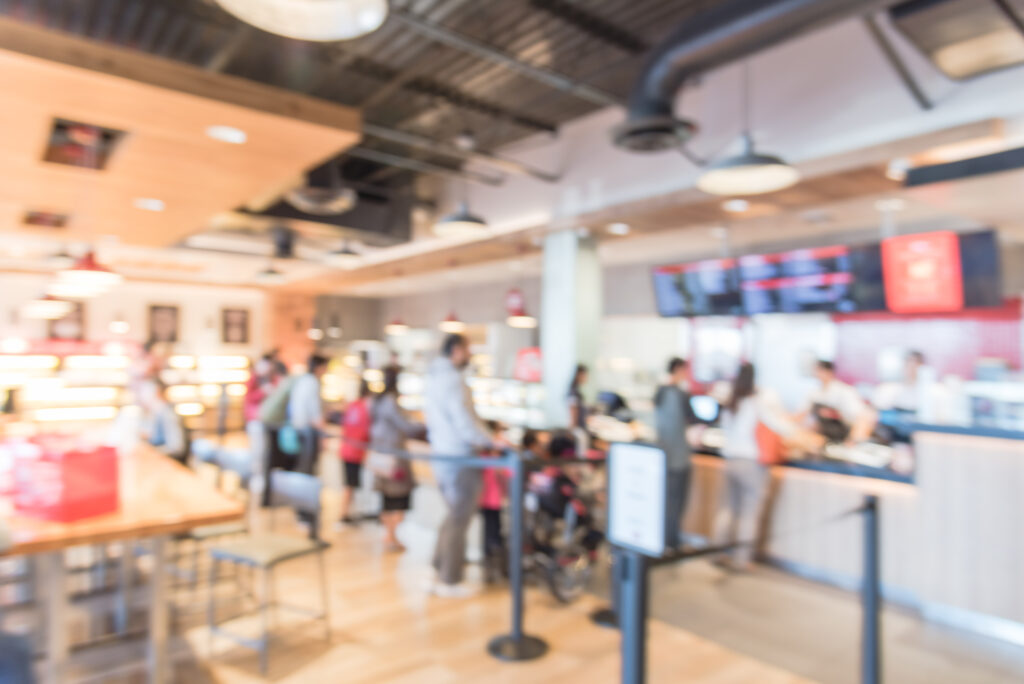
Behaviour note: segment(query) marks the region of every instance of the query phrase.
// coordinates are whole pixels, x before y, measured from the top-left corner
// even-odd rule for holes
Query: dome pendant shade
[[[461,333],[465,331],[466,325],[458,317],[454,311],[449,314],[447,318],[440,323],[438,327],[442,332],[451,333]]]
[[[60,283],[71,288],[81,288],[83,292],[94,293],[98,294],[116,286],[123,282],[123,276],[100,264],[96,258],[94,252],[90,251],[76,261],[71,268],[58,272],[57,276]]]
[[[242,21],[270,33],[296,39],[321,42],[347,40],[375,31],[383,24],[388,14],[388,0],[216,0],[220,7]]]
[[[800,178],[799,171],[775,155],[758,154],[753,147],[753,143],[749,135],[744,135],[744,151],[738,155],[726,158],[710,164],[697,181],[697,187],[706,193],[725,196],[750,195],[769,193],[787,188],[798,182]]]
[[[488,226],[485,220],[475,215],[471,214],[466,203],[461,203],[453,213],[443,217],[434,224],[433,233],[439,237],[451,237],[474,236],[486,230]]]

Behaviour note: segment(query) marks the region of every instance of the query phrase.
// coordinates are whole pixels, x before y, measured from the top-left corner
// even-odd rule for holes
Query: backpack
[[[295,381],[295,377],[291,376],[284,379],[261,403],[259,409],[259,418],[266,426],[277,427],[285,425],[288,420],[288,406],[290,399],[291,391]]]

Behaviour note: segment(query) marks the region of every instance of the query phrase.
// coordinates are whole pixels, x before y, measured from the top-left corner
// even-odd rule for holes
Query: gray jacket
[[[690,414],[688,394],[675,385],[664,385],[659,387],[655,396],[655,426],[658,446],[666,452],[668,469],[673,470],[680,470],[690,467],[691,450],[686,437],[686,431]]]
[[[370,451],[378,451],[387,454],[404,451],[406,447],[406,440],[423,434],[424,430],[422,425],[409,419],[393,394],[387,394],[375,399],[371,412],[372,421],[370,443]],[[416,485],[408,460],[398,459],[395,470],[395,477],[391,478],[375,475],[375,488],[388,496],[404,496],[409,494]]]
[[[435,456],[448,457],[471,456],[475,451],[491,444],[491,437],[476,414],[470,390],[461,373],[447,357],[440,357],[431,362],[426,379],[425,400],[425,416],[431,450]],[[452,474],[458,469],[434,462],[435,474],[442,478],[445,474]]]

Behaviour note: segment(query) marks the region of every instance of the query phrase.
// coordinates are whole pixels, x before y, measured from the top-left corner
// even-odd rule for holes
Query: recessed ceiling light
[[[897,197],[878,199],[875,203],[875,208],[880,212],[893,212],[902,211],[906,206],[906,202],[904,199]]]
[[[165,209],[165,201],[155,198],[137,198],[133,200],[133,206],[138,209],[147,211],[160,212]]]
[[[607,230],[611,235],[623,236],[629,234],[631,230],[631,228],[629,224],[621,222],[616,222],[608,225]]]
[[[750,205],[746,199],[735,198],[726,201],[722,203],[721,207],[724,211],[732,213],[741,213],[747,211]]]
[[[247,142],[247,133],[240,129],[231,126],[223,125],[213,125],[206,128],[206,132],[207,136],[218,141],[233,144],[243,144]]]

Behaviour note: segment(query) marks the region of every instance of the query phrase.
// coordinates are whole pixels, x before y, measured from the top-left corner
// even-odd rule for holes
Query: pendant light
[[[400,318],[396,318],[384,327],[384,331],[387,335],[394,336],[400,336],[408,333],[409,327]]]
[[[348,240],[344,240],[340,248],[328,253],[325,258],[326,263],[331,266],[347,270],[357,267],[362,262],[362,257],[360,253],[355,251]]]
[[[449,280],[456,282],[450,290],[451,308],[447,317],[438,324],[438,328],[443,332],[451,334],[457,334],[465,331],[466,327],[465,323],[461,321],[456,313],[458,306],[458,287],[457,283],[458,275],[457,269],[458,265],[458,261],[453,259],[448,262],[448,268],[446,275]]]
[[[447,333],[460,333],[464,332],[466,328],[466,324],[460,320],[453,310],[438,326],[441,331]]]
[[[80,288],[84,291],[99,293],[107,291],[123,282],[123,276],[102,265],[96,258],[94,251],[90,250],[86,254],[76,261],[72,267],[58,272],[58,281],[66,285],[70,288]]]
[[[536,328],[538,324],[537,319],[527,313],[525,305],[525,298],[521,289],[517,288],[513,288],[506,294],[506,307],[508,314],[506,322],[510,327],[521,329],[531,329]]]
[[[742,106],[743,118],[742,151],[737,155],[724,158],[708,164],[697,182],[697,187],[706,193],[725,196],[761,194],[781,190],[795,184],[800,178],[799,171],[777,156],[757,153],[750,130],[749,81],[749,64],[744,60],[742,67]]]
[[[301,40],[318,41],[334,41],[351,39],[374,31],[383,24],[388,15],[388,0],[216,0],[220,7],[244,22],[271,33]]]
[[[43,295],[23,304],[19,310],[21,317],[26,319],[41,320],[56,320],[62,318],[71,312],[74,305],[70,302],[56,298],[50,295]]]
[[[467,204],[464,200],[458,206],[454,212],[443,217],[434,224],[433,231],[436,236],[445,238],[454,237],[477,236],[489,227],[484,219],[471,213]]]
[[[265,284],[277,284],[282,283],[286,280],[284,274],[275,268],[273,261],[270,261],[266,267],[255,275],[255,279],[259,282]]]

